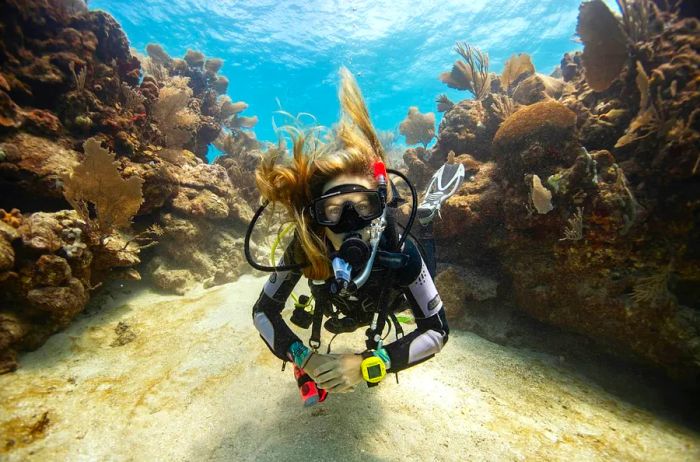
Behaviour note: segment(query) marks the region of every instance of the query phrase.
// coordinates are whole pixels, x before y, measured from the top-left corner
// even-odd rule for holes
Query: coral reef
[[[215,285],[235,280],[247,267],[243,254],[243,235],[245,231],[245,225],[252,217],[252,212],[245,204],[244,209],[230,212],[232,216],[237,212],[242,215],[239,220],[233,220],[220,213],[218,219],[227,220],[231,227],[222,226],[210,219],[196,218],[207,207],[205,198],[198,204],[192,204],[190,216],[183,216],[173,213],[164,213],[160,219],[165,231],[159,242],[159,254],[149,262],[149,266],[156,286],[183,295],[195,281],[204,281],[205,285]],[[210,209],[222,204],[209,205]],[[215,198],[207,198],[214,203]]]
[[[443,162],[450,151],[454,151],[457,155],[464,154],[469,154],[481,160],[487,160],[490,156],[490,148],[491,140],[497,128],[497,124],[487,124],[487,111],[485,102],[477,100],[462,100],[445,112],[438,129],[437,141],[432,151],[432,155]]]
[[[464,165],[470,179],[443,206],[435,228],[446,264],[436,279],[452,304],[502,297],[539,320],[587,336],[615,352],[660,368],[676,379],[697,384],[700,373],[700,234],[698,230],[700,155],[700,21],[663,9],[649,0],[619,0],[622,16],[614,15],[601,0],[582,3],[577,30],[585,50],[564,55],[559,70],[551,75],[538,74],[527,54],[512,55],[500,76],[489,72],[488,54],[461,42],[456,47],[461,59],[439,78],[450,87],[468,91],[473,98],[453,102],[443,95],[437,99],[437,110],[444,113],[433,147],[434,117],[412,108],[401,130],[409,144],[423,144],[406,150],[402,162],[419,189],[447,158]],[[261,145],[250,130],[258,118],[242,115],[248,106],[225,95],[230,87],[221,60],[190,49],[182,58],[172,57],[158,44],[148,45],[145,57],[130,49],[126,36],[108,13],[87,11],[82,2],[4,1],[0,40],[0,373],[17,368],[16,352],[35,348],[78,314],[101,284],[111,278],[148,279],[164,290],[183,294],[195,281],[210,285],[231,281],[243,271],[242,234],[259,201],[252,174],[264,150],[284,148]],[[205,162],[212,143],[223,153],[213,165]],[[116,332],[124,343],[136,335],[125,326]]]
[[[404,153],[410,176],[419,184],[453,151],[470,169],[472,178],[443,205],[435,230],[445,261],[463,268],[487,267],[498,275],[499,294],[537,319],[585,335],[614,352],[658,367],[677,380],[696,385],[700,376],[700,263],[697,176],[700,172],[700,88],[700,22],[695,18],[683,18],[646,0],[620,0],[623,16],[616,16],[597,0],[581,5],[578,29],[585,51],[565,54],[559,71],[548,77],[535,72],[524,55],[514,56],[488,88],[473,92],[476,98],[443,105],[445,111],[433,149],[421,151],[412,148]],[[436,280],[451,287],[461,277],[455,267],[446,267]],[[454,87],[467,72],[456,68],[442,79]],[[462,291],[449,289],[456,299],[475,298]]]
[[[439,164],[444,161],[450,151],[460,154],[469,154],[480,160],[485,161],[491,158],[491,142],[501,122],[510,116],[521,106],[549,99],[556,99],[561,96],[567,86],[563,81],[536,73],[529,55],[523,53],[511,56],[506,62],[500,77],[489,73],[487,54],[465,43],[460,43],[456,50],[466,60],[456,62],[451,72],[441,74],[440,79],[450,87],[469,91],[474,95],[473,99],[453,103],[443,95],[438,100],[438,111],[445,113],[439,127],[437,141],[430,155],[436,157],[434,163]]]
[[[189,281],[204,281],[214,278],[220,283],[234,280],[244,269],[242,253],[242,238],[246,226],[253,214],[251,208],[234,188],[225,168],[220,165],[205,164],[198,160],[189,165],[185,165],[173,172],[178,181],[177,193],[169,199],[166,205],[162,210],[158,222],[164,230],[157,248],[159,265],[150,268],[160,268],[159,273],[168,270],[190,273]],[[180,294],[188,287],[184,286],[174,288],[172,284],[160,285],[163,277],[154,274],[156,285],[165,289],[173,289]]]
[[[205,161],[209,145],[214,142],[225,130],[237,131],[243,128],[252,128],[257,122],[257,117],[246,117],[239,115],[249,106],[243,102],[233,102],[229,96],[225,94],[228,88],[228,79],[218,74],[224,62],[217,58],[207,58],[200,52],[189,49],[183,59],[171,58],[162,47],[156,44],[149,44],[146,49],[148,56],[139,56],[145,75],[141,93],[148,96],[152,102],[150,110],[145,113],[145,124],[148,129],[142,138],[171,149],[187,149]]]
[[[244,129],[253,126],[257,118],[240,116],[248,106],[227,97],[228,80],[219,73],[224,62],[190,49],[182,59],[171,58],[160,45],[149,44],[146,57],[129,48],[128,40],[114,19],[102,11],[88,11],[83,2],[4,1],[0,34],[0,219],[0,372],[15,369],[17,351],[37,348],[48,336],[67,325],[105,280],[147,278],[163,289],[181,293],[194,282],[218,284],[234,280],[243,270],[242,236],[252,213],[250,191],[240,192],[236,186],[244,175],[232,178],[224,166],[205,164],[208,147],[217,139],[231,135],[251,137]],[[247,160],[246,171],[251,172],[256,162]]]
[[[576,118],[576,114],[560,103],[553,101],[545,101],[524,107],[510,116],[502,123],[494,136],[492,149],[494,158],[504,170],[509,179],[517,181],[524,171],[531,168],[536,169],[540,166],[551,162],[552,158],[558,156],[569,157],[565,160],[571,161],[571,150],[568,145],[575,141],[574,131]]]
[[[560,79],[538,73],[534,73],[521,81],[515,88],[512,93],[512,97],[515,102],[524,105],[529,105],[547,99],[552,99],[556,100],[560,98],[567,87],[566,83]]]
[[[485,301],[497,297],[497,293],[498,283],[489,277],[480,273],[478,269],[461,267],[456,265],[445,265],[440,268],[439,274],[435,282],[437,287],[446,306],[451,307],[459,307],[463,305],[465,300]]]
[[[419,189],[425,188],[436,168],[440,167],[435,165],[430,162],[434,159],[424,147],[408,148],[403,155],[403,162],[414,186]]]
[[[52,213],[39,212],[24,216],[15,209],[9,213],[0,209],[0,284],[2,288],[0,297],[0,373],[14,370],[17,366],[16,359],[17,351],[39,347],[53,332],[66,326],[72,318],[84,308],[91,290],[94,254],[88,247],[86,239],[86,223],[80,219],[75,211],[64,211]],[[139,261],[133,254],[134,261],[121,261],[125,266]]]

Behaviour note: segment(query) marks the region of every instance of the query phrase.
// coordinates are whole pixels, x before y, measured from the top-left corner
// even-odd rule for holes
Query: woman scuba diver
[[[325,399],[325,391],[338,393],[352,391],[360,381],[374,386],[389,372],[397,372],[426,360],[438,353],[447,341],[449,331],[442,302],[433,281],[435,262],[431,250],[425,262],[417,245],[408,236],[413,220],[418,213],[426,246],[432,250],[431,222],[440,205],[457,189],[464,175],[464,168],[458,164],[447,164],[436,173],[424,202],[412,214],[405,229],[398,229],[394,214],[400,199],[384,168],[383,148],[370,121],[368,111],[356,82],[348,70],[343,68],[339,96],[343,115],[338,125],[335,143],[320,145],[300,132],[293,136],[293,157],[284,163],[273,157],[263,159],[256,172],[256,183],[265,202],[282,205],[292,218],[295,226],[294,236],[277,267],[265,267],[252,261],[248,244],[253,227],[265,205],[258,210],[246,237],[246,257],[255,268],[273,271],[253,308],[254,325],[272,352],[283,361],[293,361],[299,385],[315,382],[322,392],[318,400]],[[308,348],[286,323],[281,313],[301,275],[307,276],[315,305],[312,315],[296,309],[292,321],[306,328],[313,324]],[[359,354],[323,354],[318,351],[323,316],[329,317],[323,326],[334,334],[353,331],[362,326],[368,326],[366,348]],[[416,329],[404,336],[393,312],[405,310],[408,304],[416,320]],[[382,334],[387,318],[393,319],[398,338],[384,345]]]

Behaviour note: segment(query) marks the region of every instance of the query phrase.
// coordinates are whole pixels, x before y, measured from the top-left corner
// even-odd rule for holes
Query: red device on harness
[[[387,178],[387,173],[385,164],[381,161],[376,161],[374,164],[374,176],[377,181],[381,184],[386,184]]]
[[[328,394],[326,390],[317,387],[316,383],[311,378],[305,371],[294,364],[294,376],[297,381],[303,403],[305,407],[311,406],[325,400]]]

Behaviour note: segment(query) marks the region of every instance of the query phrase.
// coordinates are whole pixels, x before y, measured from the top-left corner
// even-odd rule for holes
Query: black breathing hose
[[[417,194],[415,189],[408,179],[404,174],[397,170],[391,169],[387,169],[387,172],[398,176],[403,179],[408,186],[411,192],[412,200],[412,208],[410,216],[408,221],[405,227],[402,226],[405,231],[401,237],[397,245],[399,250],[401,248],[407,238],[409,234],[417,214],[417,201],[418,203]]]
[[[262,265],[253,260],[250,250],[250,241],[253,230],[259,218],[269,203],[267,199],[258,209],[255,213],[247,229],[244,241],[244,252],[247,262],[254,268],[258,270],[267,272],[284,271],[291,271],[303,268],[309,264],[298,264],[274,266]],[[407,184],[411,192],[412,200],[412,208],[407,225],[403,227],[405,231],[397,243],[397,248],[400,250],[409,234],[417,213],[417,194],[413,186],[405,175],[399,171],[392,169],[387,169],[387,172],[399,176]]]
[[[305,264],[299,264],[275,266],[262,265],[254,261],[250,252],[250,239],[254,228],[257,221],[264,210],[269,203],[269,201],[265,201],[258,209],[254,215],[247,229],[244,241],[244,252],[247,262],[254,268],[258,270],[267,272],[284,271],[296,270],[308,266]]]
[[[411,237],[413,241],[417,246],[419,250],[420,254],[423,258],[425,261],[427,253],[424,247],[418,238],[410,232],[406,233]],[[399,223],[396,224],[405,232],[406,232],[406,227],[405,227]]]

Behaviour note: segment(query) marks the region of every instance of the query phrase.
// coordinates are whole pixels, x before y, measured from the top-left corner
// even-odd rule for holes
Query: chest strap
[[[312,317],[312,329],[311,336],[309,340],[309,345],[315,352],[320,346],[321,331],[323,320],[323,316],[330,303],[330,300],[327,285],[325,281],[311,281],[311,290],[315,300],[314,309]]]

